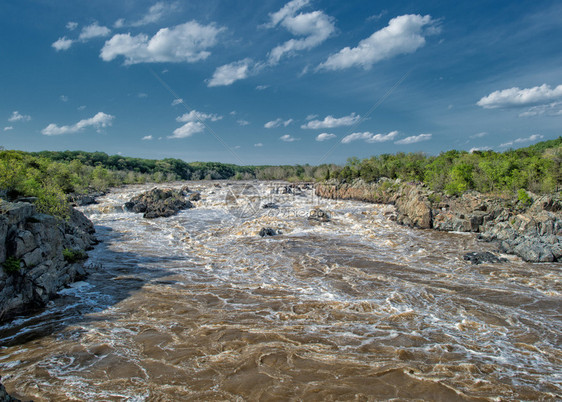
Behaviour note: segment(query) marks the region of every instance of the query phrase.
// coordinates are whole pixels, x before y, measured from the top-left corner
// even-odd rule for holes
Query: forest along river
[[[562,396],[561,307],[561,264],[529,264],[508,255],[509,262],[475,266],[462,259],[464,252],[493,250],[495,245],[477,242],[474,235],[418,230],[400,226],[386,217],[394,207],[353,202],[314,199],[311,189],[298,194],[279,194],[274,183],[225,183],[196,182],[187,184],[203,194],[196,207],[169,218],[149,220],[123,210],[121,206],[133,196],[152,187],[137,186],[118,189],[83,210],[95,224],[102,243],[90,252],[91,276],[61,292],[61,297],[33,317],[21,318],[0,328],[0,373],[8,391],[32,400],[367,400],[420,398],[429,400],[554,399]],[[315,204],[331,214],[331,222],[319,223],[305,219]],[[282,235],[262,238],[256,234],[263,226],[282,230]],[[261,209],[260,204],[274,201],[279,209]]]

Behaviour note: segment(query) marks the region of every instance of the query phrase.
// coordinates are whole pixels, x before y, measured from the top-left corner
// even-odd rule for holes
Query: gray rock
[[[308,220],[316,221],[321,222],[326,222],[330,221],[330,217],[328,213],[319,208],[314,208],[316,209],[311,210],[308,217]]]
[[[469,252],[464,255],[462,259],[469,261],[473,264],[492,263],[506,262],[507,260],[504,258],[500,258],[490,252]]]
[[[281,232],[269,227],[265,228],[265,227],[261,229],[259,233],[259,236],[263,237],[270,236],[275,236],[279,234],[281,234]]]

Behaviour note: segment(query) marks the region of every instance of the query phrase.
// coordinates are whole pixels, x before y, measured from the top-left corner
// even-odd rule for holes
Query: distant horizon
[[[377,2],[325,0],[233,0],[226,5],[218,0],[197,0],[187,3],[166,0],[110,1],[60,3],[55,0],[4,1],[0,5],[0,45],[3,50],[2,77],[3,95],[0,100],[0,145],[28,152],[77,150],[148,159],[172,158],[187,161],[213,161],[241,165],[344,164],[349,157],[360,158],[402,152],[421,152],[433,156],[448,150],[492,150],[498,152],[560,137],[562,124],[562,51],[554,38],[562,36],[562,3],[551,0],[523,3],[507,1],[444,4],[435,0],[404,4],[387,1]]]

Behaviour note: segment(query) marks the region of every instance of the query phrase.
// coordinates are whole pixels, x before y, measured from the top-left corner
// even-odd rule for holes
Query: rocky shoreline
[[[69,284],[87,275],[83,262],[87,257],[86,251],[97,243],[94,226],[81,211],[71,209],[69,220],[64,220],[37,212],[34,204],[29,202],[11,202],[0,200],[0,323],[7,321],[12,317],[42,306],[57,295],[58,291]]]
[[[316,196],[332,199],[354,200],[395,205],[396,211],[390,218],[402,224],[419,228],[446,231],[471,232],[479,233],[479,240],[498,242],[500,252],[517,255],[527,262],[545,262],[562,261],[562,205],[560,194],[545,196],[530,195],[526,199],[492,197],[475,192],[468,192],[460,196],[448,196],[439,192],[434,192],[419,183],[406,183],[399,180],[382,179],[375,183],[366,183],[360,179],[350,183],[329,182],[315,185]]]

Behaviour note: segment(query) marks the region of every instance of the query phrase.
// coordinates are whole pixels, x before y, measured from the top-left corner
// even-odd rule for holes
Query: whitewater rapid
[[[101,244],[89,253],[90,277],[65,290],[46,309],[0,327],[0,375],[9,392],[34,401],[77,400],[150,401],[157,400],[359,400],[412,399],[441,400],[507,400],[556,399],[562,397],[561,306],[561,264],[529,264],[506,254],[507,262],[475,266],[462,259],[467,251],[494,251],[494,244],[477,242],[474,234],[447,233],[403,227],[389,219],[393,206],[318,199],[311,188],[287,191],[286,183],[251,182],[239,183],[189,182],[190,190],[202,192],[196,207],[169,218],[143,219],[142,215],[124,211],[123,204],[133,196],[154,186],[131,186],[115,190],[82,210],[94,222]],[[330,214],[332,220],[323,223],[307,220],[308,212],[317,206]],[[277,236],[260,238],[258,232],[265,226],[282,232]],[[279,208],[261,209],[261,205],[273,201]],[[177,189],[187,183],[172,183]]]

